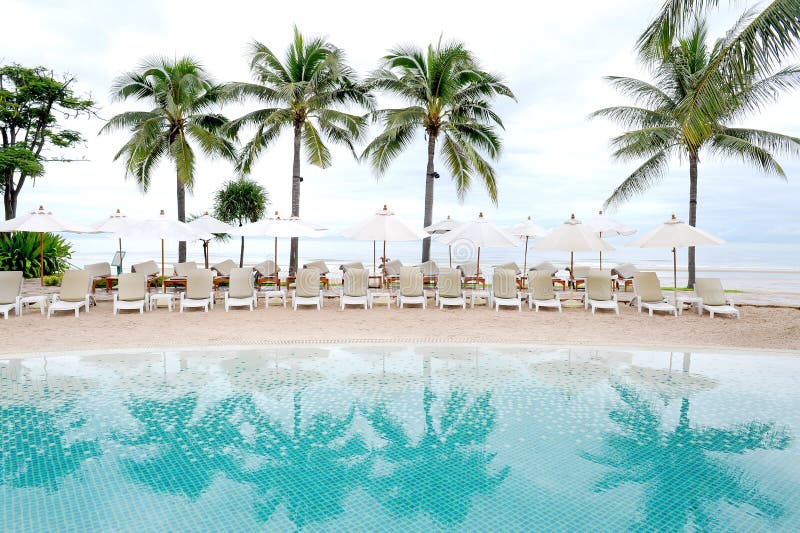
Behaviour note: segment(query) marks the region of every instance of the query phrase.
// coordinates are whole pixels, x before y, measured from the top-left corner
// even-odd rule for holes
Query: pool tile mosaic
[[[0,531],[458,531],[605,530],[667,531],[800,530],[800,448],[798,444],[800,356],[772,354],[727,354],[483,346],[425,346],[359,345],[77,355],[0,361]]]

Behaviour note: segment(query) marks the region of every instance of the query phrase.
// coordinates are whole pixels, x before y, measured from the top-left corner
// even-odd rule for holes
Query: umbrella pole
[[[449,257],[449,268],[452,269],[452,245],[448,245]]]
[[[203,240],[203,248],[204,252],[205,268],[208,269],[209,267],[209,251],[208,253],[209,240]]]
[[[376,242],[377,241],[373,240],[373,272],[377,273],[376,260]]]
[[[526,235],[525,248],[524,265],[523,270],[523,274],[527,274],[527,256],[528,246],[529,236]]]
[[[277,237],[274,237],[274,260],[276,271],[276,276],[278,271],[277,254]]]
[[[122,245],[121,238],[118,238],[119,246],[120,258],[120,260],[119,267],[121,273],[123,269],[123,260],[122,256],[123,252],[122,249]]]
[[[673,253],[673,273],[674,289],[673,293],[674,297],[674,303],[677,308],[677,266],[676,247],[673,247],[672,251]]]
[[[165,270],[164,247],[164,239],[161,239],[161,247],[162,267],[161,271],[162,279],[162,293],[166,293],[165,284]]]
[[[602,250],[600,250],[599,253],[599,269],[602,270]],[[602,240],[602,232],[599,232],[599,236]]]
[[[480,247],[478,247],[477,252],[477,257],[476,276],[479,277],[480,277]]]
[[[386,284],[386,280],[385,276],[386,270],[386,265],[387,261],[386,256],[386,242],[384,239],[383,244],[383,266],[382,273],[384,285]]]
[[[40,283],[42,288],[44,286],[43,279],[43,269],[44,265],[43,260],[43,232],[40,232]]]

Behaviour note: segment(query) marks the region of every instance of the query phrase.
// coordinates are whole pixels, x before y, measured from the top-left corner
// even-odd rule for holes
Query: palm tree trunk
[[[14,196],[13,169],[10,169],[3,172],[2,179],[3,183],[2,184],[4,196],[5,221],[16,217],[16,197]]]
[[[291,215],[299,218],[300,212],[300,184],[301,180],[300,171],[300,152],[302,124],[296,123],[294,127],[294,144],[293,167],[292,194],[292,206]],[[292,237],[290,249],[290,266],[289,264],[290,275],[294,275],[297,271],[298,261],[298,237]]]
[[[179,177],[177,177],[177,206],[178,220],[185,223],[185,185]],[[182,263],[186,261],[186,241],[179,241],[178,256],[178,262]]]
[[[432,216],[434,189],[434,159],[436,140],[436,136],[429,133],[428,144],[428,155],[426,179],[425,197],[424,228],[432,224]],[[422,249],[422,262],[427,262],[430,258],[431,237],[428,237],[423,240]]]
[[[689,158],[690,166],[690,182],[689,205],[689,226],[696,226],[697,202],[698,165],[698,154],[695,152],[690,152]],[[687,288],[693,288],[695,283],[695,247],[688,247],[688,277]]]

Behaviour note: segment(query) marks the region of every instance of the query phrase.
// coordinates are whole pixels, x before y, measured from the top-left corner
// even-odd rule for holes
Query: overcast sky
[[[425,46],[443,37],[465,42],[487,69],[503,74],[519,101],[499,100],[496,108],[505,121],[503,156],[496,164],[499,186],[499,205],[494,207],[478,183],[460,204],[449,176],[441,164],[435,192],[434,221],[448,216],[468,221],[482,211],[498,223],[513,224],[530,215],[541,225],[552,228],[574,212],[580,218],[589,218],[637,163],[612,163],[607,141],[622,129],[606,121],[587,121],[587,114],[601,107],[629,103],[602,80],[603,75],[648,76],[636,64],[633,48],[637,36],[655,14],[660,1],[625,0],[558,2],[437,2],[410,0],[385,9],[382,2],[215,2],[139,0],[135,2],[3,0],[0,62],[44,66],[76,76],[78,91],[90,94],[98,102],[100,118],[67,121],[86,135],[87,144],[63,154],[88,160],[70,164],[48,163],[46,176],[20,194],[20,211],[44,204],[50,210],[88,224],[119,207],[135,216],[152,216],[162,208],[175,215],[175,171],[167,162],[161,165],[146,196],[132,180],[125,180],[122,164],[111,159],[127,138],[124,132],[98,137],[104,119],[124,110],[147,109],[143,102],[110,103],[108,94],[113,77],[136,67],[145,56],[196,56],[217,81],[249,81],[245,45],[255,38],[282,55],[296,23],[305,35],[323,35],[345,51],[354,69],[366,75],[387,50],[400,42]],[[780,157],[790,181],[765,176],[735,160],[701,159],[698,226],[735,242],[800,242],[797,202],[800,197],[800,160]],[[366,165],[358,165],[346,151],[335,149],[333,167],[323,170],[303,163],[302,218],[340,229],[386,204],[405,218],[422,226],[426,145],[421,132],[416,143],[396,161],[384,178],[377,180]],[[688,165],[676,159],[662,183],[618,210],[614,218],[645,230],[675,214],[685,219],[688,211]],[[291,138],[287,132],[262,158],[251,175],[269,189],[274,209],[289,214],[292,158]],[[800,136],[800,96],[791,93],[759,115],[748,118],[742,124]],[[228,163],[199,161],[194,195],[187,199],[187,213],[199,213],[211,207],[213,191],[234,174]],[[723,1],[723,11],[712,17],[712,37],[720,36],[746,3],[733,10]],[[231,118],[241,112],[226,110]]]

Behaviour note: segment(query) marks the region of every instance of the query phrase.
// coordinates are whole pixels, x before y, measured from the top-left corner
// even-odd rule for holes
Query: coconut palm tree
[[[343,51],[321,37],[305,39],[295,26],[293,40],[287,50],[283,61],[266,46],[257,41],[250,44],[250,69],[256,83],[230,83],[230,94],[242,100],[252,99],[264,106],[229,123],[229,131],[237,133],[243,127],[256,128],[252,139],[243,146],[239,165],[242,172],[247,174],[264,150],[274,142],[284,130],[291,129],[293,136],[292,199],[292,216],[300,216],[301,144],[305,149],[308,163],[325,169],[332,164],[331,153],[325,142],[346,146],[356,156],[353,145],[364,136],[367,125],[365,117],[344,111],[353,106],[370,110],[374,108],[374,99],[366,86],[358,81],[353,70],[347,65]],[[290,272],[294,273],[297,268],[298,238],[291,238]]]
[[[402,46],[390,51],[383,59],[382,67],[368,80],[373,86],[409,103],[408,107],[379,110],[374,117],[382,123],[383,130],[364,150],[363,157],[367,158],[379,176],[384,174],[393,160],[415,140],[417,131],[423,130],[427,143],[427,164],[425,178],[425,204],[424,227],[432,224],[434,181],[437,176],[434,162],[437,144],[441,140],[440,150],[445,166],[453,176],[459,198],[463,199],[476,175],[480,179],[493,201],[497,202],[496,172],[487,159],[495,160],[500,156],[501,142],[495,126],[503,127],[503,123],[492,107],[492,100],[499,95],[515,98],[513,94],[498,75],[481,70],[476,57],[460,43],[440,43],[435,47],[429,45],[426,51],[412,46]],[[430,238],[423,240],[422,261],[428,261],[430,254]]]
[[[221,85],[215,83],[196,60],[188,56],[173,60],[164,57],[146,59],[137,70],[125,73],[115,79],[112,86],[112,99],[120,101],[131,99],[148,101],[152,107],[148,110],[124,112],[111,118],[101,130],[102,134],[122,129],[132,132],[131,137],[115,155],[114,160],[122,158],[125,164],[126,177],[133,176],[144,193],[148,191],[155,166],[166,158],[174,164],[177,178],[177,211],[179,221],[185,221],[185,194],[192,191],[195,175],[195,145],[207,157],[222,157],[232,161],[236,160],[236,151],[229,131],[222,128],[228,119],[214,111],[224,102],[227,94]],[[179,263],[186,260],[186,243],[179,242]]]
[[[265,215],[266,206],[270,203],[268,194],[265,187],[254,181],[241,177],[239,179],[228,181],[215,193],[214,206],[215,217],[229,224],[237,223],[241,227],[244,222],[256,222]],[[244,247],[244,236],[241,236],[240,261],[238,266],[243,267]]]
[[[612,140],[613,158],[621,161],[646,160],[620,184],[606,201],[606,206],[617,205],[646,190],[661,180],[674,156],[689,162],[689,225],[696,226],[698,169],[702,150],[716,157],[737,157],[768,175],[775,175],[785,180],[785,172],[773,155],[777,152],[792,155],[800,155],[800,139],[779,133],[733,126],[752,110],[775,98],[782,91],[800,86],[800,67],[790,66],[773,73],[752,70],[744,86],[729,76],[714,77],[715,100],[722,103],[709,108],[699,108],[685,105],[699,90],[698,83],[708,75],[709,69],[719,69],[718,55],[724,51],[725,40],[718,41],[711,49],[706,44],[707,30],[704,22],[698,21],[687,36],[676,41],[664,61],[654,66],[654,83],[631,78],[614,76],[605,78],[619,91],[633,98],[638,106],[620,106],[605,108],[592,113],[591,117],[606,117],[632,129]],[[695,284],[695,249],[688,248],[689,288]],[[703,123],[704,133],[698,136],[693,124]],[[737,25],[731,32],[739,31]],[[707,86],[703,90],[708,91],[712,88]]]

